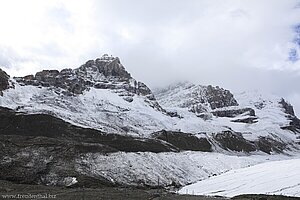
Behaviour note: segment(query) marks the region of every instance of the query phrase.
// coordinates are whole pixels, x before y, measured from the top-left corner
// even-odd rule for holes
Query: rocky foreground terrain
[[[105,55],[95,60],[91,60],[76,69],[46,70],[22,77],[11,77],[0,69],[0,175],[2,189],[5,193],[21,189],[23,184],[32,186],[37,184],[38,191],[50,186],[59,191],[79,192],[81,187],[90,188],[87,195],[112,193],[134,195],[140,192],[145,198],[156,197],[151,193],[159,188],[177,188],[233,170],[275,160],[284,160],[299,155],[300,121],[295,114],[292,105],[282,98],[271,95],[247,92],[236,94],[217,86],[203,86],[185,82],[158,89],[152,90],[143,83],[134,79],[121,63],[119,58]],[[163,198],[192,199],[197,197],[167,193]],[[122,187],[130,187],[130,193]],[[133,199],[138,197],[131,196],[127,199]]]
[[[199,196],[189,195],[180,195],[170,191],[162,189],[129,188],[127,187],[114,187],[72,188],[66,188],[56,187],[37,185],[15,184],[10,182],[0,180],[0,198],[5,199],[11,197],[24,195],[24,197],[31,195],[38,195],[43,196],[48,195],[54,197],[51,199],[66,200],[82,200],[86,199],[101,200],[111,199],[118,200],[139,200],[143,199],[162,200],[227,200],[230,198],[218,197]],[[300,198],[295,197],[291,197],[270,195],[241,195],[229,199],[236,200],[295,200]]]

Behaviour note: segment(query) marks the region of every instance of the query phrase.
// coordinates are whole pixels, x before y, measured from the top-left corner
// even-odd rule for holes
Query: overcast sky
[[[144,82],[153,88],[171,83],[178,80],[189,80],[193,83],[218,85],[233,91],[256,90],[272,93],[282,96],[292,103],[300,117],[300,62],[299,58],[300,38],[300,0],[109,0],[105,1],[93,0],[60,1],[56,0],[0,0],[0,67],[13,76],[22,76],[34,73],[42,69],[57,69],[78,67],[86,61],[100,56],[105,53],[120,57],[122,63],[134,78]]]

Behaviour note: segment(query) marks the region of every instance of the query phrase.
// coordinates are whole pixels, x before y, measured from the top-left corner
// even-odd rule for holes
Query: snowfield
[[[182,194],[190,193],[188,194],[205,195],[219,195],[224,196],[231,197],[242,194],[268,194],[292,196],[300,197],[300,159],[292,159],[290,160],[274,161],[258,164],[257,165],[241,169],[233,170],[217,176],[212,177],[207,179],[184,187],[178,192]]]
[[[129,153],[121,152],[105,155],[98,153],[90,153],[83,155],[76,160],[76,169],[79,173],[94,177],[101,177],[119,184],[130,185],[135,185],[144,186],[142,185],[154,186],[158,184],[158,179],[160,185],[164,186],[173,185],[180,186],[189,184],[197,181],[206,179],[212,176],[224,173],[230,170],[248,167],[261,163],[277,160],[290,159],[291,157],[284,155],[268,155],[264,154],[247,156],[229,155],[218,153],[210,153],[185,151],[187,152],[173,153],[155,153],[145,152]]]

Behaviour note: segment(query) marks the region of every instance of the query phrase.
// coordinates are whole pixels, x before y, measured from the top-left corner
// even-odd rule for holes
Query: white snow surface
[[[269,94],[262,94],[256,91],[248,91],[250,92],[233,93],[234,97],[240,105],[214,109],[217,110],[233,110],[243,108],[252,108],[255,112],[257,119],[257,123],[250,124],[244,123],[232,122],[233,120],[246,118],[250,116],[246,115],[240,115],[232,118],[226,117],[219,117],[211,116],[211,119],[205,120],[203,124],[209,124],[209,127],[219,127],[207,132],[210,133],[218,129],[222,129],[230,128],[234,131],[242,133],[244,138],[248,140],[255,140],[261,136],[268,136],[276,140],[280,139],[286,143],[292,143],[297,140],[297,136],[292,132],[280,128],[289,125],[290,120],[287,117],[287,115],[282,107],[279,103],[282,98]],[[194,102],[193,101],[192,97],[201,96],[201,91],[203,91],[203,86],[196,85],[186,82],[178,84],[172,85],[164,89],[157,90],[154,92],[160,105],[167,110],[176,111],[182,116],[185,117],[188,108],[185,108],[186,103]],[[211,110],[208,105],[204,105],[209,112]]]
[[[35,113],[44,113],[53,115],[73,124],[85,127],[93,128],[99,130],[110,133],[135,134],[146,136],[150,133],[164,129],[169,130],[186,132],[195,134],[203,132],[210,134],[228,130],[228,126],[235,131],[243,133],[246,139],[254,140],[258,137],[271,135],[281,139],[289,144],[296,140],[296,135],[289,131],[283,130],[279,127],[289,124],[289,121],[278,103],[280,98],[272,96],[263,97],[257,94],[254,95],[250,93],[234,94],[241,107],[249,107],[254,109],[258,118],[258,122],[253,124],[230,122],[233,120],[245,116],[238,116],[234,118],[220,117],[213,117],[209,120],[204,120],[186,109],[178,106],[184,98],[189,98],[189,87],[176,89],[177,95],[162,100],[158,97],[158,101],[164,109],[175,111],[184,118],[171,117],[159,110],[152,107],[147,101],[145,96],[135,94],[132,102],[125,101],[115,90],[107,89],[97,89],[92,87],[81,95],[69,96],[62,94],[62,89],[58,88],[26,85],[24,86],[11,79],[15,87],[4,91],[2,96],[0,96],[0,106],[2,106],[30,114]],[[256,105],[261,103],[265,106],[261,109],[257,109]],[[170,95],[175,95],[169,91]]]
[[[157,153],[143,152],[131,153],[119,152],[106,155],[98,153],[89,153],[84,155],[76,160],[76,170],[81,173],[94,177],[103,177],[116,183],[128,185],[135,185],[144,184],[152,186],[158,185],[158,179],[161,186],[166,186],[174,183],[177,185],[184,185],[196,182],[197,181],[206,179],[212,176],[224,173],[230,170],[252,166],[259,163],[268,162],[274,160],[290,159],[291,157],[284,155],[274,155],[270,156],[265,154],[246,156],[229,155],[218,153],[194,152],[186,151],[188,152],[172,153]]]
[[[185,118],[181,119],[175,117],[171,117],[160,111],[152,107],[147,101],[145,96],[137,95],[133,95],[133,102],[126,101],[113,90],[109,89],[97,89],[92,87],[81,95],[73,96],[69,96],[63,95],[60,88],[56,88],[40,87],[28,85],[23,86],[13,80],[10,80],[14,83],[14,87],[4,91],[2,96],[0,96],[0,106],[2,106],[30,114],[37,113],[44,113],[53,115],[66,121],[79,126],[92,128],[110,133],[121,133],[137,134],[146,136],[150,133],[164,129],[169,130],[179,130],[192,133],[205,132],[216,132],[227,129],[219,125],[206,122],[186,110],[181,111]]]
[[[233,170],[220,175],[211,177],[205,180],[200,181],[196,183],[183,187],[178,193],[184,194],[188,193],[198,195],[219,195],[224,196],[231,197],[242,194],[265,194],[293,196],[300,197],[300,158],[294,159],[278,161],[274,161],[258,164],[257,165],[245,168]]]

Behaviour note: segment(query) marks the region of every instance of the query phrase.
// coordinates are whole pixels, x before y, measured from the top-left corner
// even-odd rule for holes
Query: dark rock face
[[[87,81],[80,77],[76,77],[76,76],[72,70],[66,69],[64,69],[60,72],[56,70],[44,70],[35,74],[35,76],[31,75],[25,76],[26,77],[16,78],[16,79],[19,83],[27,85],[42,86],[47,87],[51,87],[51,86],[64,89],[69,93],[72,94],[82,94],[82,93],[87,87],[89,85]]]
[[[260,151],[264,152],[268,154],[271,154],[272,152],[281,153],[286,149],[287,149],[287,144],[284,143],[268,136],[269,137],[259,137],[257,140],[253,141],[249,141],[244,138],[241,133],[230,131],[224,131],[221,133],[217,133],[219,134],[214,135],[214,139],[218,142],[221,148],[233,151],[242,152],[247,152]]]
[[[102,73],[106,76],[120,77],[121,78],[128,79],[132,78],[130,74],[125,69],[118,58],[117,57],[112,60],[112,62],[105,62],[111,60],[111,56],[110,58],[106,53],[103,57],[103,59],[96,59],[96,61],[94,63],[97,67],[98,68],[100,73]]]
[[[211,145],[206,138],[199,138],[191,134],[180,132],[161,130],[163,131],[156,132],[152,134],[152,137],[163,140],[177,147],[182,150],[202,151],[207,152],[208,152],[212,151],[211,146]]]
[[[295,116],[293,116],[289,115],[288,118],[290,121],[289,125],[288,126],[280,127],[284,130],[289,130],[294,132],[295,133],[300,133],[300,119]]]
[[[8,82],[9,78],[9,75],[4,71],[0,69],[0,95],[2,95],[2,91],[8,89],[9,87],[9,80]]]
[[[300,133],[300,121],[297,117],[294,112],[293,106],[287,102],[282,98],[280,102],[279,103],[282,107],[284,111],[287,115],[287,117],[290,121],[289,125],[288,126],[280,127],[284,130],[288,130],[292,131],[296,133]]]
[[[282,98],[280,102],[279,103],[282,107],[283,108],[285,113],[289,115],[295,116],[294,110],[292,105],[287,102]]]
[[[78,127],[70,124],[62,120],[49,115],[43,114],[39,114],[25,115],[18,113],[6,108],[0,107],[0,135],[17,135],[39,137],[46,137],[53,138],[66,139],[70,141],[91,143],[95,143],[100,144],[106,146],[113,152],[117,151],[134,152],[139,151],[143,152],[147,151],[154,152],[176,151],[178,150],[171,145],[167,145],[159,140],[152,139],[134,138],[136,137],[117,135],[119,134],[106,134],[96,130]]]
[[[239,133],[231,131],[223,131],[223,132],[215,134],[213,137],[220,145],[223,149],[227,149],[228,150],[242,152],[240,151],[247,152],[255,151],[256,149],[255,145],[249,141],[248,141],[243,137],[241,133]]]
[[[259,118],[255,117],[248,117],[246,118],[239,119],[233,120],[231,120],[231,122],[244,123],[250,124],[257,123],[257,119]]]
[[[266,153],[270,154],[271,152],[282,153],[284,149],[285,149],[287,145],[283,143],[273,139],[269,137],[261,137],[255,142],[258,148],[258,150],[262,151]]]
[[[221,108],[231,106],[237,106],[238,104],[236,100],[234,98],[232,92],[231,94],[229,90],[222,89],[224,88],[214,87],[210,85],[208,85],[206,91],[206,95],[205,95],[212,109]]]
[[[255,116],[255,112],[254,109],[250,108],[243,108],[241,109],[236,109],[220,110],[213,111],[211,112],[214,116],[221,117],[235,117],[242,114],[248,114],[250,116]]]

